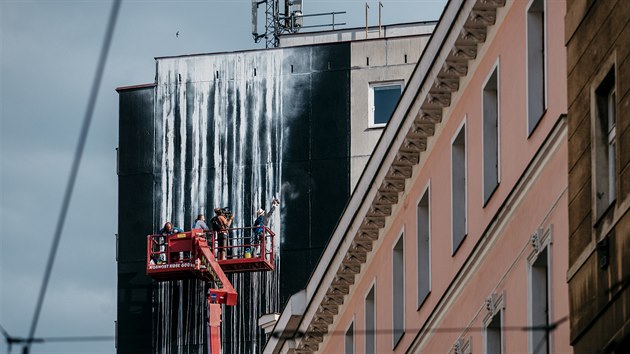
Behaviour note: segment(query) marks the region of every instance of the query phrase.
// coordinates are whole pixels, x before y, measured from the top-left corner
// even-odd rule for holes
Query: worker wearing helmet
[[[271,216],[279,204],[279,200],[274,197],[271,207],[268,212],[261,208],[257,210],[256,215],[257,216],[253,223],[254,229],[254,235],[255,233],[254,243],[257,243],[261,245],[265,245],[265,239],[266,233],[264,227],[268,225]],[[259,247],[256,246],[256,253],[260,253]]]

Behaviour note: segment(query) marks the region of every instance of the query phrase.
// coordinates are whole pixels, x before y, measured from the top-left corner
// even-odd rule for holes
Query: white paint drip
[[[274,197],[281,198],[282,180],[282,146],[285,134],[283,105],[282,50],[261,52],[162,59],[158,61],[158,115],[162,121],[162,150],[155,153],[161,155],[161,166],[159,214],[161,222],[172,220],[179,227],[189,227],[197,213],[205,213],[210,219],[213,207],[231,206],[236,218],[234,227],[250,226],[253,221],[254,211],[260,207],[267,208]],[[160,353],[195,353],[205,341],[206,323],[204,286],[198,282],[190,282],[190,293],[184,293],[184,281],[176,284],[166,283],[159,284],[156,299],[156,315],[159,320],[154,331],[155,350]],[[279,311],[279,237],[282,233],[279,210],[273,215],[270,226],[276,234],[274,248],[276,271],[268,274],[252,273],[248,285],[244,275],[237,274],[232,279],[239,296],[239,304],[233,310],[233,326],[224,340],[232,344],[232,352],[260,351],[257,318],[262,314]],[[172,333],[172,310],[177,312],[176,333]],[[173,301],[173,286],[176,286],[180,301]],[[278,145],[273,156],[272,144]],[[214,134],[208,142],[208,132]],[[213,186],[209,195],[208,183]],[[241,306],[250,300],[250,306]]]

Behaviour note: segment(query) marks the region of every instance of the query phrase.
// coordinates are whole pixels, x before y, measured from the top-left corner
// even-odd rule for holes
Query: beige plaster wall
[[[384,128],[369,128],[369,101],[370,84],[378,82],[399,81],[405,86],[429,38],[428,35],[385,39],[381,40],[358,41],[351,43],[351,164],[351,190],[354,188]],[[405,55],[407,55],[407,63],[405,63]]]

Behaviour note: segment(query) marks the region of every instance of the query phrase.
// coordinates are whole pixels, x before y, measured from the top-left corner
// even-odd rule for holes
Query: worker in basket
[[[256,255],[259,256],[261,251],[265,251],[266,243],[265,237],[266,235],[265,228],[269,223],[270,218],[274,211],[276,207],[280,204],[278,199],[274,198],[272,202],[271,207],[268,212],[261,208],[257,210],[256,214],[256,218],[253,225],[254,236],[253,245],[256,251]]]
[[[217,237],[217,259],[222,260],[226,260],[226,252],[228,232],[227,230],[233,222],[234,217],[230,212],[227,216],[224,208],[215,208],[214,210],[215,216],[211,220],[211,224],[212,230],[216,233]]]
[[[195,221],[192,226],[192,229],[201,229],[206,233],[210,231],[210,230],[205,221],[205,215],[203,214],[198,214],[197,219],[196,217]]]
[[[173,224],[169,221],[164,224],[158,233],[161,236],[154,238],[153,249],[154,252],[159,250],[159,256],[155,259],[151,258],[151,262],[161,264],[166,262],[166,256],[165,252],[166,248],[167,236],[177,233],[183,232],[182,228],[174,227]]]

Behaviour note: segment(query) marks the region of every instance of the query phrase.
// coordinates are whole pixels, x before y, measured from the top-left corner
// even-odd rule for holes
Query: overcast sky
[[[12,336],[27,337],[74,152],[111,6],[111,1],[90,0],[38,1],[0,0],[0,227],[0,323]],[[81,167],[37,331],[35,337],[76,336],[113,336],[116,316],[116,283],[115,234],[117,230],[117,179],[115,167],[115,150],[118,140],[118,97],[115,87],[154,82],[155,73],[154,57],[263,48],[264,43],[254,44],[251,35],[251,2],[247,0],[136,1],[123,0]],[[446,0],[383,0],[383,24],[438,20]],[[332,11],[348,11],[340,18],[350,27],[364,26],[364,1],[326,1],[304,0],[304,14]],[[86,343],[33,344],[33,353],[115,353],[114,341]],[[378,24],[378,1],[370,1],[370,25]],[[0,351],[6,351],[4,339]]]

